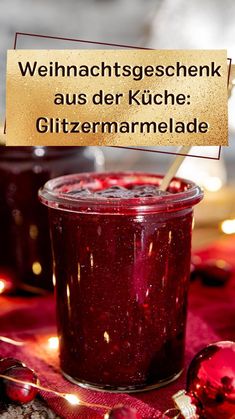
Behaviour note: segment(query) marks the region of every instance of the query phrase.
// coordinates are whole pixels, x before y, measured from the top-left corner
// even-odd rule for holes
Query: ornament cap
[[[199,419],[199,417],[196,411],[197,409],[195,405],[193,403],[191,397],[187,394],[185,390],[180,390],[172,397],[175,404],[185,419]]]

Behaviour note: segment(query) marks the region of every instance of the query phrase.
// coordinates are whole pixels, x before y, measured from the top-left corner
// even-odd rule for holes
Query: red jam
[[[172,182],[167,192],[161,192],[159,188],[161,177],[156,175],[119,173],[120,174],[95,174],[68,176],[49,181],[40,193],[41,201],[49,207],[49,213],[54,255],[56,284],[58,329],[60,342],[60,354],[61,368],[67,377],[81,384],[101,389],[132,391],[158,386],[174,379],[179,375],[183,367],[188,282],[190,265],[192,218],[192,206],[202,198],[201,190],[192,183],[177,178]]]

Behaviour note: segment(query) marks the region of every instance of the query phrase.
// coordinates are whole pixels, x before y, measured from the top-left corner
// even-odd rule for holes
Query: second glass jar
[[[0,276],[11,281],[16,288],[34,292],[53,289],[52,276],[52,259],[48,223],[47,211],[38,201],[37,193],[39,188],[48,180],[54,177],[77,172],[94,171],[103,168],[103,156],[101,151],[94,147],[10,147],[0,146],[0,272]]]

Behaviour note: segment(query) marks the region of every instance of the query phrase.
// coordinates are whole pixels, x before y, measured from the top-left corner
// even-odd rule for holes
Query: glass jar
[[[49,215],[55,267],[58,331],[60,346],[60,361],[63,374],[72,382],[95,389],[128,392],[150,389],[166,384],[177,378],[183,370],[187,298],[190,265],[193,206],[202,199],[202,192],[194,183],[178,178],[172,181],[167,193],[159,193],[159,185],[162,178],[158,174],[128,173],[81,174],[66,176],[49,181],[39,193],[41,201],[49,208]]]
[[[94,171],[101,168],[103,163],[103,156],[101,151],[94,147],[89,148],[85,147],[10,147],[0,146],[0,276],[13,282],[15,287],[35,292],[40,292],[53,289],[52,276],[52,261],[47,212],[38,201],[38,190],[47,180],[56,176],[77,172]]]

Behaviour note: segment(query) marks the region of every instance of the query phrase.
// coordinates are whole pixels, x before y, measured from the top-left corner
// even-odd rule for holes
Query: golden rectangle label
[[[59,50],[8,50],[7,69],[6,144],[13,146],[22,145],[26,146],[39,145],[45,146],[68,145],[128,146],[187,145],[228,145],[227,79],[228,75],[226,50]]]

